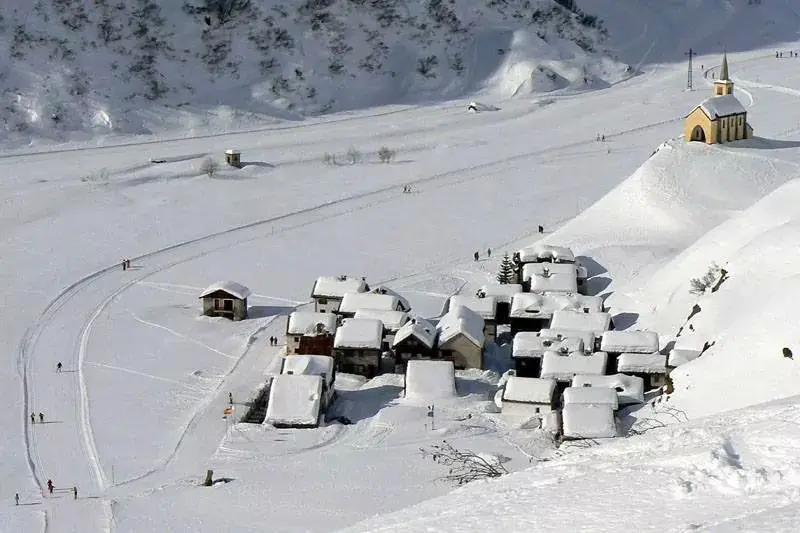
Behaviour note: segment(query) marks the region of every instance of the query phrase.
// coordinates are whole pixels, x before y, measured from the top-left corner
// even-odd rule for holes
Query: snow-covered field
[[[643,63],[642,74],[599,91],[505,99],[485,93],[481,102],[499,109],[467,114],[468,100],[377,108],[290,124],[260,125],[259,131],[174,140],[110,138],[101,147],[78,143],[0,152],[0,234],[3,240],[0,279],[4,286],[0,386],[9,402],[0,415],[1,531],[249,531],[324,532],[353,527],[353,531],[573,531],[592,525],[595,531],[728,531],[794,531],[799,471],[793,456],[800,371],[780,350],[793,346],[796,256],[800,165],[800,59],[776,59],[771,45],[730,50],[731,74],[758,138],[726,147],[686,145],[676,140],[683,116],[710,92],[699,66],[715,67],[719,50],[696,58],[695,91],[685,91],[684,64]],[[231,392],[237,419],[267,374],[278,372],[280,349],[265,342],[270,335],[282,338],[287,312],[307,302],[316,276],[351,273],[402,292],[424,316],[438,316],[449,294],[471,291],[494,277],[502,253],[535,242],[538,223],[547,229],[543,238],[589,258],[592,291],[606,297],[618,324],[657,330],[663,345],[692,348],[714,343],[699,359],[674,371],[675,392],[631,417],[671,426],[584,450],[574,444],[555,451],[533,433],[509,428],[490,409],[497,374],[472,372],[457,375],[458,399],[436,401],[436,429],[431,429],[426,405],[403,398],[403,378],[389,374],[366,384],[341,376],[335,413],[354,422],[298,431],[233,423],[222,415]],[[418,452],[444,439],[475,451],[506,458],[511,476],[458,489],[436,480],[444,471]],[[252,288],[250,319],[238,323],[199,317],[199,292],[217,279],[233,279]],[[243,168],[208,177],[199,169],[206,155],[219,159],[226,148],[242,149]],[[716,293],[691,295],[688,280],[702,276],[713,261],[730,273]],[[379,164],[376,151],[384,145],[397,152],[392,164]],[[198,487],[209,467],[220,481],[211,488]],[[351,147],[362,153],[363,162],[344,164]],[[472,253],[492,248],[492,260],[472,261]],[[338,165],[323,164],[325,153],[337,155]],[[551,458],[526,471],[534,456]],[[674,408],[692,420],[677,425]],[[45,423],[31,423],[28,416],[42,412]],[[644,27],[642,54],[652,47]],[[121,259],[132,258],[133,269],[122,271]],[[55,495],[45,494],[48,478],[55,482]]]

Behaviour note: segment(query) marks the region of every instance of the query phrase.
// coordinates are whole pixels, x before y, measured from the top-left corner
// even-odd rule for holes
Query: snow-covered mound
[[[467,0],[418,2],[384,1],[307,0],[302,2],[215,0],[113,2],[106,0],[63,2],[10,0],[5,2],[0,27],[0,90],[6,103],[0,111],[0,137],[35,135],[62,138],[67,131],[144,133],[166,129],[239,129],[266,116],[285,118],[378,105],[453,97],[480,90],[507,97],[524,87],[526,92],[585,85],[584,76],[598,86],[618,80],[623,69],[601,56],[605,34],[600,20],[571,2],[548,0],[502,0],[476,4]],[[539,63],[548,69],[540,81],[534,81]]]
[[[795,360],[794,354],[800,355],[796,332],[797,313],[796,306],[800,288],[796,265],[800,264],[800,214],[796,208],[800,199],[800,181],[794,180],[781,187],[749,209],[712,230],[653,276],[650,283],[655,311],[642,319],[661,328],[678,347],[701,350],[710,345],[701,357],[682,366],[672,373],[675,390],[669,405],[683,409],[691,416],[700,416],[800,394],[800,361]],[[727,273],[712,293],[723,274],[719,274],[704,295],[690,294],[690,278],[702,278],[712,263],[716,263]],[[725,394],[732,387],[736,387],[736,394]]]
[[[644,533],[701,531],[705,533],[753,532],[790,533],[796,530],[800,515],[795,497],[800,486],[800,464],[794,451],[800,430],[795,421],[800,398],[791,399],[670,428],[649,431],[640,437],[620,439],[583,449],[574,448],[561,459],[538,463],[530,469],[487,482],[475,482],[452,493],[388,515],[377,517],[341,531],[345,533],[428,533],[468,533],[479,531],[558,533],[566,531],[591,531],[595,533],[615,533],[633,531]]]
[[[631,176],[596,203],[546,238],[546,242],[569,246],[578,254],[589,257],[589,275],[596,278],[588,281],[590,291],[604,290],[608,284],[600,281],[619,279],[627,280],[626,293],[640,285],[646,292],[653,289],[647,275],[670,260],[708,231],[750,206],[798,173],[796,163],[761,156],[758,151],[748,149],[748,143],[728,146],[713,146],[676,140],[665,143]],[[608,301],[611,306],[623,304],[617,294]]]

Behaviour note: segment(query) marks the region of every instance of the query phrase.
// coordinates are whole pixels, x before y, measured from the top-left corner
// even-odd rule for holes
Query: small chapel
[[[687,115],[685,121],[684,137],[687,142],[703,142],[707,144],[723,143],[752,138],[753,130],[747,121],[747,111],[734,94],[734,84],[729,77],[727,55],[724,53],[718,79],[713,81],[713,96],[705,100]]]

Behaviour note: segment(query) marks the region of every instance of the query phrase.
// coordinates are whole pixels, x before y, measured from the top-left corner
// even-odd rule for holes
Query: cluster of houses
[[[542,427],[555,428],[563,438],[596,438],[616,436],[615,412],[621,407],[644,402],[644,392],[666,385],[669,369],[698,355],[675,349],[669,356],[660,353],[659,336],[653,331],[615,331],[613,321],[599,296],[586,295],[588,273],[569,248],[549,245],[536,245],[514,252],[512,283],[485,285],[473,295],[451,295],[445,313],[434,321],[415,315],[407,299],[385,286],[371,288],[365,279],[346,276],[317,277],[312,290],[313,310],[298,310],[289,315],[285,334],[286,355],[282,373],[273,383],[266,420],[278,425],[315,426],[318,416],[333,400],[333,382],[336,371],[372,378],[385,372],[406,374],[410,361],[420,374],[427,365],[416,365],[420,361],[448,362],[451,369],[483,368],[485,346],[497,340],[499,327],[510,339],[514,369],[504,377],[495,400],[505,414],[527,420],[538,419]],[[236,321],[247,317],[248,288],[232,282],[220,282],[202,292],[204,314],[226,316]],[[293,401],[272,400],[272,395],[291,387],[300,391],[281,393]],[[305,405],[309,411],[298,413],[289,408],[292,401]]]

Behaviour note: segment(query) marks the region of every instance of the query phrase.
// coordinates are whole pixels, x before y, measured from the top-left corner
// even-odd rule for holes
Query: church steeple
[[[728,67],[727,54],[724,52],[723,56],[720,72],[719,80],[723,81],[725,80],[729,80]]]
[[[729,78],[729,71],[728,66],[727,55],[725,52],[723,56],[718,79],[714,81],[714,96],[723,96],[733,94],[734,90],[734,84]]]

